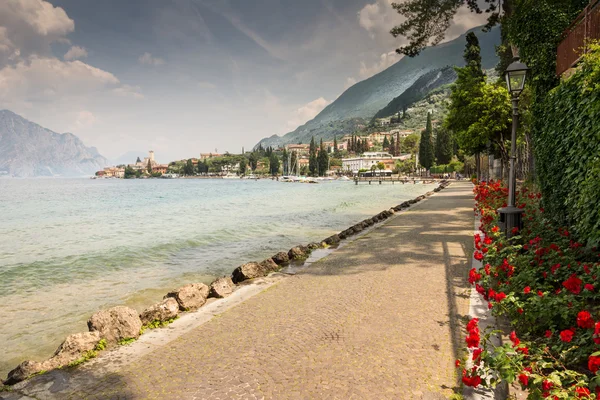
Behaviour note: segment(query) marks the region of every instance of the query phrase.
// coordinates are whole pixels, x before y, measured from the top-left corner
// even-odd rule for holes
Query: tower
[[[154,152],[155,151],[151,150],[149,152],[149,158],[152,164],[154,164],[155,160],[154,159]]]

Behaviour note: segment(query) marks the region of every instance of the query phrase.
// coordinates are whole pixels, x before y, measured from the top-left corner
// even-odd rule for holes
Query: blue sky
[[[289,132],[312,117],[354,83],[372,76],[400,59],[392,50],[403,43],[387,32],[402,19],[391,7],[392,0],[126,0],[1,0],[0,5],[0,109],[9,109],[52,130],[77,134],[88,145],[95,145],[103,155],[113,158],[127,152],[154,149],[159,161],[188,157],[215,150],[237,152],[244,146],[248,149],[263,137]],[[482,23],[485,18],[461,9],[446,37],[451,39]]]

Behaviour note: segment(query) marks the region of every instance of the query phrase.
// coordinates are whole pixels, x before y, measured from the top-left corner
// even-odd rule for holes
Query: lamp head
[[[512,96],[517,97],[520,95],[524,88],[525,83],[527,74],[530,69],[524,63],[520,62],[518,57],[513,60],[513,61],[507,68],[505,74],[508,89]]]

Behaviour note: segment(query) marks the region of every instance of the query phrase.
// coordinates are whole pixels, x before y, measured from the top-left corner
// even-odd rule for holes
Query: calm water
[[[432,189],[433,185],[355,185],[351,182],[331,182],[314,185],[273,182],[269,180],[252,181],[214,180],[130,180],[48,179],[23,180],[0,178],[0,375],[5,376],[7,372],[23,360],[48,358],[67,334],[87,330],[86,320],[97,309],[126,303],[139,311],[162,298],[166,291],[182,284],[197,281],[208,283],[216,276],[228,274],[240,263],[261,259],[296,245],[320,240],[382,210]]]

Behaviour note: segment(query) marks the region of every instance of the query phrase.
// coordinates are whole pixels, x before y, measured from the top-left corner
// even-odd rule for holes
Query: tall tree
[[[385,151],[385,149],[390,149],[390,141],[388,141],[387,134],[384,138],[383,142],[382,147]],[[394,140],[392,136],[392,144]],[[390,151],[394,151],[392,150],[390,150]]]
[[[333,145],[334,151],[334,155],[338,156],[337,155],[339,152],[338,144],[337,140],[337,136],[334,136],[334,141]]]
[[[247,161],[245,157],[241,159],[239,165],[239,174],[243,176],[244,175],[246,174],[247,166]]]
[[[278,174],[279,172],[280,165],[280,161],[276,154],[272,151],[269,157],[269,169],[270,173],[274,176]]]
[[[395,152],[396,156],[400,156],[401,152],[400,141],[400,135],[401,134],[397,133],[396,134]]]
[[[152,164],[150,159],[149,158],[147,166],[147,170],[149,174],[152,174]]]
[[[316,145],[314,140],[314,136],[313,136],[310,143],[309,150],[309,169],[311,176],[316,176],[318,173],[318,169],[317,150]]]
[[[434,162],[434,150],[432,138],[432,128],[431,113],[428,112],[426,129],[422,132],[421,137],[419,149],[419,157],[420,163],[426,170],[430,169]]]
[[[449,130],[443,127],[442,127],[437,130],[437,133],[435,143],[435,155],[438,165],[443,165],[448,164],[452,160],[453,152],[453,143],[451,134]]]
[[[393,135],[391,138],[391,140],[388,146],[389,152],[392,156],[396,156],[397,154],[395,153],[396,147],[396,143]],[[386,138],[387,140],[387,137]],[[385,149],[385,146],[384,147]]]
[[[249,160],[250,167],[253,172],[257,169],[258,163],[258,157],[256,153],[254,152],[253,151],[250,155]]]
[[[184,168],[184,174],[189,176],[194,174],[194,169],[193,164],[191,159],[188,159]]]
[[[298,174],[299,172],[297,166],[297,153],[296,151],[292,151],[291,155],[290,170],[290,174]]]
[[[289,159],[287,150],[284,147],[282,155],[283,173],[283,175],[288,175],[289,173]]]
[[[328,154],[324,146],[323,141],[321,138],[319,153],[318,154],[318,172],[319,176],[323,176],[326,175],[327,170],[328,170],[329,158]]]

